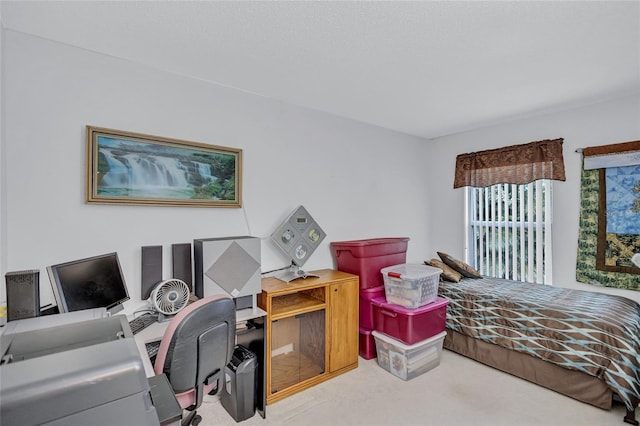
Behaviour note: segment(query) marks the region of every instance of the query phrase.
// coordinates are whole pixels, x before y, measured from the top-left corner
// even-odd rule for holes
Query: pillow
[[[450,267],[441,261],[437,259],[432,259],[423,263],[427,264],[427,265],[441,269],[443,271],[441,277],[447,281],[458,282],[463,278],[462,274]]]
[[[446,253],[441,252],[437,252],[438,255],[444,263],[460,273],[464,276],[470,278],[482,278],[482,275],[475,269],[466,263],[451,256]]]

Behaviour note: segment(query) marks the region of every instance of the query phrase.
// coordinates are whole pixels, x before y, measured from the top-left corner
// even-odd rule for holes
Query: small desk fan
[[[270,237],[281,250],[288,255],[292,262],[291,266],[286,270],[275,275],[275,277],[283,281],[288,282],[300,278],[305,278],[316,275],[310,274],[300,269],[320,244],[326,236],[324,232],[303,206],[299,206],[276,230]]]
[[[174,315],[187,306],[190,296],[190,291],[187,285],[184,281],[177,279],[170,279],[161,282],[154,287],[149,300],[154,310],[159,313],[159,322],[161,315]]]

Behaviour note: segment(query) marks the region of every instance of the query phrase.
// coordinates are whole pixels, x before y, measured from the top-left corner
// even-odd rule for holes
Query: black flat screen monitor
[[[121,268],[117,253],[106,254],[50,266],[47,268],[56,301],[60,312],[62,313],[94,308],[106,308],[108,312],[115,313],[123,309],[122,304],[129,299],[127,288]]]

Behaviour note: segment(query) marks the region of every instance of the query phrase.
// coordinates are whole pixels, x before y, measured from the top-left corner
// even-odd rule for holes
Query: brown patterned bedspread
[[[466,278],[457,283],[442,281],[439,287],[439,296],[449,299],[446,327],[460,333],[516,351],[525,353],[570,369],[578,370],[601,379],[618,395],[629,409],[634,409],[640,399],[640,304],[623,297],[587,291],[562,288],[538,284],[485,277],[481,279]]]

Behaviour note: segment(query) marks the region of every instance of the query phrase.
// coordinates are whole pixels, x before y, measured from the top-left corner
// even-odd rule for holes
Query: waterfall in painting
[[[104,167],[105,172],[101,179],[100,194],[135,196],[139,195],[155,197],[190,198],[194,195],[194,186],[201,186],[211,182],[215,182],[217,178],[211,174],[211,165],[191,160],[187,161],[165,156],[140,153],[126,153],[117,155],[109,148],[104,147],[99,150],[106,163]]]

